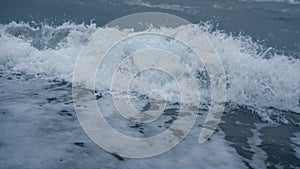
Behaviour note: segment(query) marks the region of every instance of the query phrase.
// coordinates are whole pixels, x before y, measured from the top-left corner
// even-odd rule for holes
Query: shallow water
[[[73,106],[73,100],[71,96],[71,84],[63,81],[42,79],[23,74],[10,74],[1,72],[1,96],[0,100],[1,106],[0,122],[1,129],[0,134],[2,138],[0,143],[1,149],[0,153],[2,168],[9,168],[93,168],[103,167],[108,168],[168,168],[172,167],[179,168],[183,167],[194,168],[238,168],[272,168],[280,166],[287,168],[299,167],[299,142],[292,141],[299,135],[300,114],[272,109],[264,110],[273,113],[272,122],[263,121],[256,111],[249,107],[235,105],[230,103],[226,103],[226,109],[221,122],[214,135],[205,144],[198,144],[197,139],[203,125],[203,121],[207,110],[201,110],[193,129],[183,141],[176,147],[160,156],[143,159],[133,159],[117,156],[105,151],[92,142],[83,131],[76,117]],[[167,129],[175,118],[178,105],[170,105],[162,115],[161,120],[156,121],[150,125],[136,124],[123,119],[116,119],[112,112],[104,115],[107,121],[116,129],[128,135],[138,137],[147,137]],[[98,97],[98,103],[105,110],[115,110],[109,104],[111,99],[107,96]]]

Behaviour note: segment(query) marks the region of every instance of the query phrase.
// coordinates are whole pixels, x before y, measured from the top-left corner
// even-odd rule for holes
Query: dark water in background
[[[92,20],[100,26],[125,15],[140,12],[154,11],[165,12],[182,17],[193,23],[198,23],[201,21],[211,21],[214,25],[218,25],[218,29],[224,30],[231,33],[236,34],[240,33],[251,36],[254,40],[259,41],[269,47],[273,47],[278,51],[291,54],[300,52],[300,2],[288,0],[268,1],[262,1],[214,0],[187,0],[189,1],[170,0],[156,1],[158,0],[144,1],[126,1],[119,0],[115,1],[101,0],[90,0],[86,1],[74,0],[29,0],[25,1],[19,0],[2,0],[0,3],[0,23],[4,24],[13,21],[18,21],[29,22],[33,21],[37,23],[45,22],[54,25],[58,25],[67,21],[72,21],[76,23],[88,23]]]

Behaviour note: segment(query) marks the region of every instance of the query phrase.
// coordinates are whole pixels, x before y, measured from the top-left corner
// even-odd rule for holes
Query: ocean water
[[[114,1],[99,0],[83,1],[79,0],[51,1],[31,0],[27,1],[0,1],[0,8],[0,134],[0,168],[184,168],[300,168],[300,75],[300,1],[294,0],[220,0],[158,1],[154,0]],[[196,124],[186,138],[175,148],[159,156],[142,159],[132,159],[113,155],[98,147],[82,130],[74,110],[72,96],[72,80],[74,67],[80,50],[97,30],[111,29],[115,33],[129,34],[129,32],[115,28],[102,28],[108,22],[128,14],[150,11],[170,13],[184,18],[204,32],[211,41],[219,55],[225,70],[227,100],[222,120],[212,137],[203,144],[198,144],[197,140],[207,113],[207,105],[209,105],[209,79],[202,64],[195,61],[191,63],[192,72],[198,73],[198,81],[201,85],[202,105]],[[171,94],[169,105],[158,121],[151,124],[137,124],[125,120],[115,114],[116,110],[111,104],[105,79],[110,79],[104,74],[96,83],[95,97],[105,113],[105,117],[117,130],[136,137],[148,137],[167,129],[176,118],[176,113],[178,109],[176,92],[171,91],[175,87],[167,76],[158,75],[153,72],[145,72],[133,82],[132,95],[135,99],[136,107],[143,109],[148,103],[148,92],[157,85],[157,81],[161,81],[160,87]],[[169,48],[187,58],[184,62],[188,62],[187,51],[173,44]],[[154,42],[164,43],[164,39],[154,38]],[[133,47],[124,45],[122,49],[130,51]],[[169,32],[176,28],[161,28],[165,31]],[[180,28],[188,31],[189,25]],[[113,64],[108,64],[103,66],[108,69]]]

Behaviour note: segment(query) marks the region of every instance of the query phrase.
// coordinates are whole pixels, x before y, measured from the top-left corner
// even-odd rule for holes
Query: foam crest
[[[300,69],[300,60],[291,58],[287,56],[274,54],[270,52],[251,40],[251,38],[243,36],[232,36],[221,31],[210,31],[210,25],[200,25],[199,28],[204,31],[212,42],[219,54],[226,72],[227,84],[227,100],[236,104],[252,106],[256,108],[273,107],[284,110],[288,110],[300,112],[300,79],[299,75]],[[95,24],[89,24],[91,25],[66,23],[60,26],[55,27],[47,25],[36,27],[30,26],[30,24],[18,23],[13,22],[7,25],[0,25],[0,63],[1,69],[5,69],[11,71],[19,71],[34,75],[39,74],[47,78],[59,78],[71,82],[74,68],[79,51],[86,43],[89,37],[98,29],[113,29],[111,28],[97,28]],[[205,93],[209,93],[209,79],[206,74],[201,63],[192,61],[186,49],[174,46],[174,50],[182,56],[188,56],[181,61],[189,64],[198,78],[201,90]],[[149,78],[137,77],[133,85],[137,89],[140,94],[154,88],[159,77],[149,73],[156,81],[149,81]],[[163,89],[174,88],[170,79],[164,78],[161,84]],[[177,28],[179,32],[183,33],[190,26],[185,26]],[[133,46],[126,46],[125,44],[121,47],[126,51],[132,50]],[[171,28],[160,28],[164,31],[170,31]],[[105,90],[105,85],[98,85],[102,87],[100,90]],[[110,67],[109,62],[107,62],[106,68]],[[172,44],[166,48],[172,49]],[[153,44],[161,40],[158,38]],[[122,33],[131,33],[128,30]],[[112,31],[119,31],[117,28]],[[112,63],[115,59],[111,58]]]

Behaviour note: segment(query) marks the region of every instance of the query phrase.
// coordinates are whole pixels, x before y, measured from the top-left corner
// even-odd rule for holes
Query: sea
[[[121,0],[0,0],[0,7],[0,168],[6,169],[23,168],[125,168],[148,169],[183,168],[192,169],[206,168],[239,169],[300,168],[300,0]],[[192,71],[198,72],[199,89],[203,94],[197,119],[191,131],[177,146],[162,154],[146,158],[128,158],[104,150],[91,140],[82,128],[76,114],[72,94],[72,82],[74,69],[81,49],[88,43],[90,38],[96,31],[110,29],[105,26],[110,22],[124,16],[143,12],[158,12],[170,14],[183,18],[203,32],[211,42],[219,56],[224,69],[226,80],[226,99],[225,108],[219,124],[212,135],[206,142],[199,144],[198,137],[208,112],[210,84],[209,78],[203,69],[203,65],[193,61]],[[133,82],[130,94],[136,108],[142,110],[146,109],[149,102],[149,91],[158,85],[170,95],[168,104],[157,121],[147,124],[132,122],[119,116],[112,102],[109,89],[105,84],[105,76],[96,82],[95,97],[99,106],[103,109],[105,119],[117,130],[131,136],[145,138],[153,136],[169,128],[177,118],[179,107],[177,93],[172,92],[173,86],[169,76],[152,71],[140,74]],[[175,45],[173,47],[184,60],[186,53]],[[130,46],[123,45],[125,51],[133,50]],[[117,34],[123,31],[116,28],[112,30]],[[163,27],[166,32],[175,28]],[[111,67],[109,60],[104,67]],[[107,43],[112,39],[108,38],[103,43]],[[158,37],[157,43],[162,43]]]

